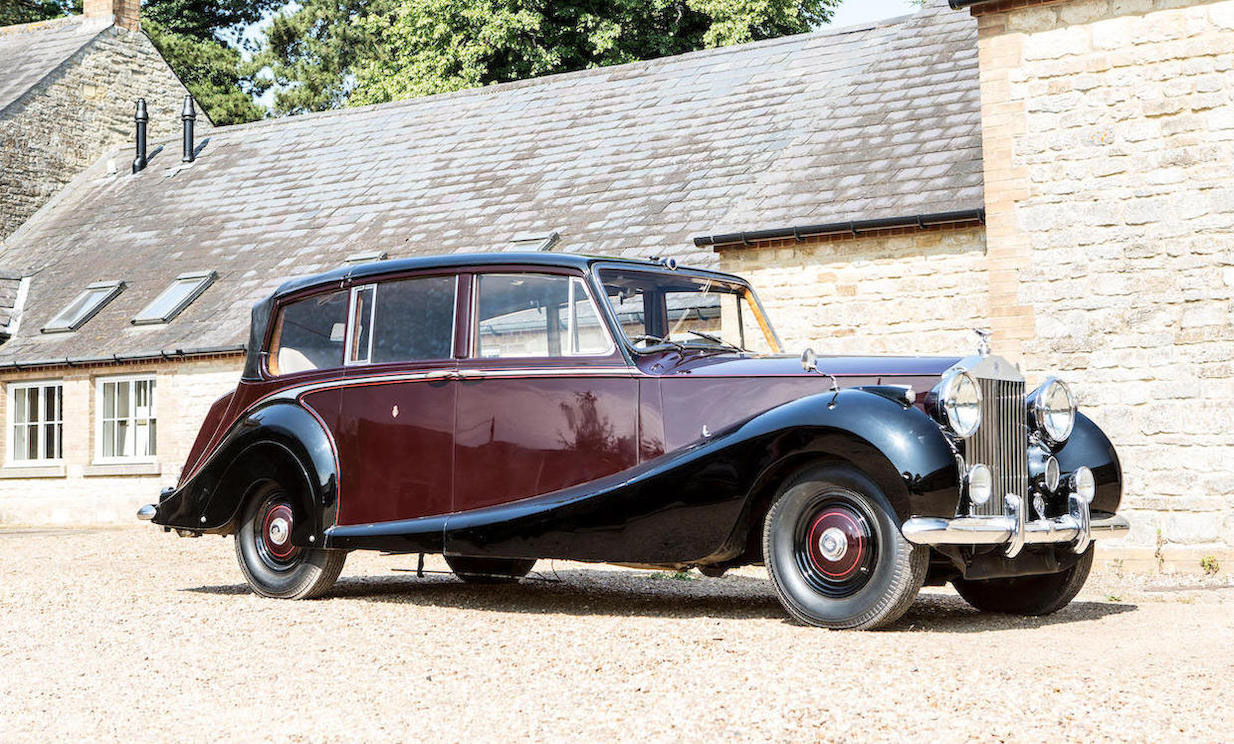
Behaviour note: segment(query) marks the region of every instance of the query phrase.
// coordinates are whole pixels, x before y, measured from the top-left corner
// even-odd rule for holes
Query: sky
[[[845,0],[835,11],[831,25],[836,27],[851,25],[908,14],[914,12],[920,8],[910,0]]]

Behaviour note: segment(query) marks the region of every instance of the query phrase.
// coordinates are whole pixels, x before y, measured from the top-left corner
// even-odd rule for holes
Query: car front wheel
[[[869,477],[851,466],[822,464],[801,470],[781,487],[765,519],[763,539],[764,558],[776,593],[789,614],[802,623],[834,629],[872,629],[892,623],[907,611],[922,586],[928,564],[928,547],[913,545],[902,537],[896,515],[884,493]]]
[[[1083,587],[1090,572],[1093,559],[1093,546],[1091,545],[1073,566],[1059,573],[988,580],[955,580],[953,584],[960,596],[976,609],[987,612],[994,612],[1030,616],[1040,616],[1054,613],[1069,604]]]
[[[277,482],[267,481],[257,487],[247,502],[240,526],[235,535],[235,548],[238,561],[247,582],[254,592],[265,597],[292,599],[305,599],[319,596],[331,588],[339,576],[346,558],[346,551],[316,549],[292,545],[291,534],[299,515],[288,492]]]

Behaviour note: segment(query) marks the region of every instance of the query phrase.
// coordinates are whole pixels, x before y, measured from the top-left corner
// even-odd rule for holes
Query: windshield
[[[676,272],[662,272],[631,269],[601,269],[599,275],[609,302],[627,338],[636,349],[645,349],[668,344],[677,346],[724,348],[761,353],[780,353],[780,344],[753,291],[742,284]]]

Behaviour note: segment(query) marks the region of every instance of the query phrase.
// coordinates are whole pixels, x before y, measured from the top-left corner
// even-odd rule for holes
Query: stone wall
[[[187,92],[144,33],[112,27],[102,30],[97,37],[0,115],[0,194],[0,241],[9,236],[67,182],[114,147],[134,140],[133,116],[137,97],[148,99],[150,152],[161,142],[168,145],[158,157],[179,159],[180,113]],[[211,127],[208,117],[199,112],[196,130],[204,137]],[[129,169],[132,152],[116,167]]]
[[[984,227],[957,229],[895,231],[872,236],[829,240],[816,238],[800,243],[790,240],[750,247],[736,246],[718,249],[721,269],[750,279],[788,351],[795,353],[810,345],[819,354],[909,354],[940,355],[963,354],[975,351],[977,340],[971,329],[987,325],[989,298]]]
[[[1126,508],[1135,528],[1128,542],[1146,556],[1190,562],[1207,553],[1229,555],[1234,542],[1234,180],[1234,3],[1187,0],[1074,0],[979,15],[988,210],[1008,218],[1008,236],[990,234],[991,252],[1001,240],[1020,241],[1030,249],[1019,272],[1019,303],[1032,306],[1035,332],[1019,349],[1027,368],[1057,367],[1075,384],[1086,407],[1119,447],[1126,473]]]
[[[155,500],[163,487],[175,484],[208,409],[217,398],[235,388],[243,365],[242,356],[231,356],[190,361],[102,366],[89,368],[62,368],[3,374],[0,399],[0,457],[6,460],[0,467],[0,525],[9,526],[28,524],[93,525],[113,523],[132,524],[137,507]],[[156,376],[157,463],[113,466],[94,465],[96,421],[96,380],[101,377],[146,374]],[[9,431],[8,384],[20,381],[58,381],[63,383],[63,463],[57,466],[34,468],[15,466],[7,461]]]

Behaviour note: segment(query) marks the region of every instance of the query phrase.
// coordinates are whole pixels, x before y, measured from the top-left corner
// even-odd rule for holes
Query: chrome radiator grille
[[[982,422],[976,433],[966,441],[965,457],[969,464],[983,463],[990,468],[994,486],[992,497],[986,504],[974,508],[972,513],[979,515],[1000,515],[1004,513],[1004,496],[1009,492],[1027,499],[1029,477],[1027,451],[1028,432],[1025,385],[1024,381],[977,378],[982,394]]]

